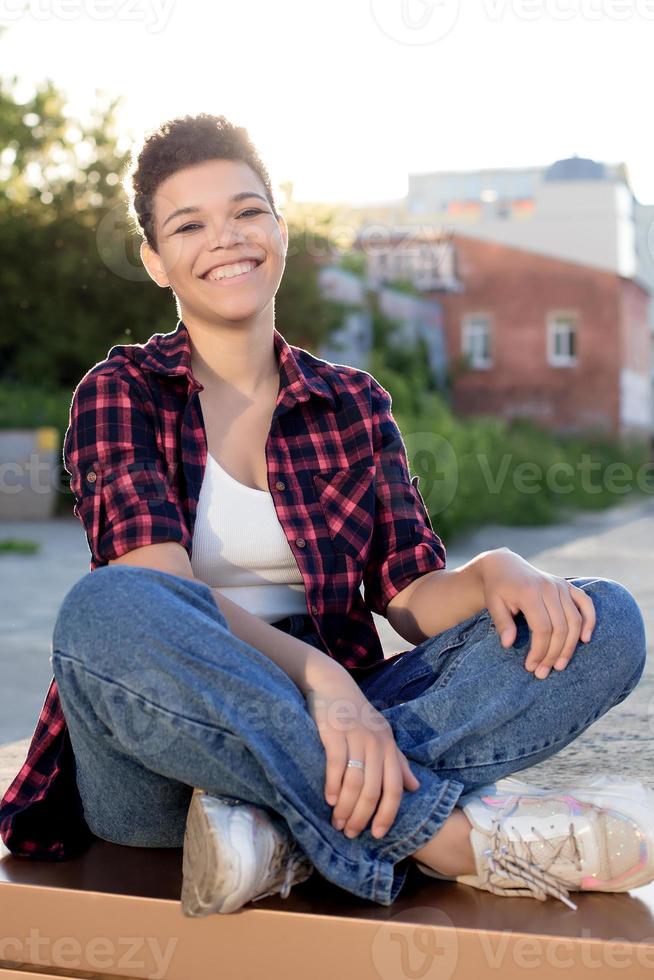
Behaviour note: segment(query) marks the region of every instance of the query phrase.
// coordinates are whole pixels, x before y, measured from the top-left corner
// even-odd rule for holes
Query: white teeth
[[[225,278],[229,278],[249,272],[258,265],[255,261],[247,261],[219,267],[212,270],[204,278],[217,280]]]

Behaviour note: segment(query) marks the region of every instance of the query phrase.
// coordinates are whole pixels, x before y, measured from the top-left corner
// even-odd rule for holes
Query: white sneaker
[[[654,791],[637,782],[610,775],[604,775],[581,781],[572,788],[561,790],[542,789],[509,777],[462,795],[457,803],[472,824],[470,837],[478,874],[457,876],[449,879],[504,896],[530,896],[544,901],[550,894],[574,910],[578,907],[568,897],[570,891],[622,892],[649,883],[654,879]],[[446,879],[422,863],[416,862],[423,874]]]
[[[193,793],[186,822],[183,856],[183,882],[181,896],[182,912],[188,916],[203,916],[214,912],[230,914],[249,902],[279,893],[286,899],[292,886],[307,879],[313,870],[313,866],[289,834],[261,808],[242,801],[208,795],[204,790],[196,788]]]

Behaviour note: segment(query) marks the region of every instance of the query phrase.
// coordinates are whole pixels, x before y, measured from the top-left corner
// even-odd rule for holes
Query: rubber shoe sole
[[[566,881],[567,889],[573,891],[625,892],[654,881],[654,791],[642,783],[616,775],[601,775],[582,778],[572,786],[558,790],[538,787],[509,776],[460,796],[457,806],[466,812],[467,805],[471,804],[467,817],[474,818],[484,832],[490,831],[492,820],[512,798],[523,796],[534,798],[551,796],[564,797],[576,804],[590,805],[608,814],[613,831],[603,842],[611,854],[615,852],[617,861],[622,839],[630,838],[631,850],[638,849],[638,859],[627,869],[603,881],[597,873],[580,874],[577,880]],[[480,879],[473,874],[453,877],[441,875],[417,861],[418,869],[425,875],[482,888]],[[474,823],[470,838],[476,848],[485,846],[484,838]],[[488,797],[484,807],[479,805],[481,797]],[[562,901],[576,909],[575,905],[562,896]]]
[[[183,915],[203,916],[215,913],[230,914],[249,902],[280,892],[285,898],[291,886],[307,879],[313,870],[313,866],[286,835],[277,828],[262,809],[251,804],[214,797],[197,788],[193,792],[187,818],[184,840],[181,903]]]

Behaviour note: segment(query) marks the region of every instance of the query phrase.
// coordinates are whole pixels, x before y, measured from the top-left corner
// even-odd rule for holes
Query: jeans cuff
[[[464,784],[455,780],[442,780],[434,776],[435,805],[427,818],[407,837],[399,841],[395,841],[386,849],[378,853],[378,870],[373,883],[373,900],[388,906],[393,903],[405,882],[407,875],[407,867],[396,867],[403,859],[407,858],[432,838],[442,826],[453,810],[464,788]],[[425,777],[423,772],[420,777],[423,786]]]

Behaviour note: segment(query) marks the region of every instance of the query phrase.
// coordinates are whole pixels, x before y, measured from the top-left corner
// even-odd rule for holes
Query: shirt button
[[[275,485],[276,489],[280,491],[282,491],[286,489],[286,484],[282,481],[277,481]]]
[[[91,483],[95,482],[97,478],[97,474],[92,470],[86,474],[86,480]]]
[[[311,605],[311,613],[315,615],[318,613],[318,609],[317,606],[313,605]]]
[[[297,539],[296,540],[296,545],[301,548],[304,548],[306,543],[304,538],[299,538]]]

